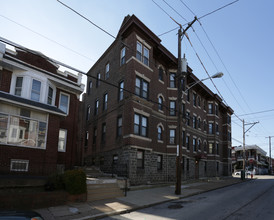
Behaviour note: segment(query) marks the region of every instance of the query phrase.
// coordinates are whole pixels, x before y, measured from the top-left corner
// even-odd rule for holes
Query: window
[[[90,105],[88,105],[86,115],[86,120],[89,121],[90,120],[90,116],[91,110]]]
[[[137,49],[136,54],[136,58],[142,62],[142,44],[138,42],[137,43]]]
[[[20,96],[21,96],[22,92],[23,77],[17,77],[16,80],[15,91],[15,95]]]
[[[190,90],[188,88],[187,93],[187,101],[190,102]]]
[[[63,93],[60,93],[59,109],[60,109],[64,112],[68,114],[69,110],[69,96]]]
[[[11,163],[10,168],[11,171],[15,171],[28,172],[29,162],[29,160],[12,159],[11,159]]]
[[[209,134],[214,134],[213,131],[213,123],[209,123],[208,126],[209,124]]]
[[[198,118],[197,125],[197,126],[200,130],[201,126],[201,120],[202,119]]]
[[[101,138],[102,144],[105,144],[106,138],[106,123],[103,123],[102,126],[102,134]]]
[[[162,155],[157,155],[157,170],[162,170]]]
[[[216,134],[219,135],[219,128],[218,124],[216,124],[215,129]]]
[[[175,116],[176,114],[175,108],[176,102],[174,101],[170,101],[169,106],[169,110],[170,116]]]
[[[190,112],[186,112],[186,124],[189,125],[190,125]]]
[[[163,70],[161,66],[159,69],[158,79],[162,81],[163,81]]]
[[[139,42],[137,42],[136,51],[136,58],[143,63],[148,66],[149,64],[149,49],[144,46]]]
[[[189,136],[186,136],[186,145],[188,151],[190,149],[189,140]]]
[[[198,140],[198,149],[200,152],[201,148],[201,140]]]
[[[66,150],[66,146],[67,134],[67,130],[63,129],[60,129],[59,132],[58,147],[58,151],[61,152],[65,152]]]
[[[98,115],[99,105],[99,101],[98,98],[95,102],[94,111],[94,115]]]
[[[103,102],[103,109],[104,111],[107,110],[108,97],[108,93],[106,93],[105,95],[104,93]]]
[[[40,81],[33,79],[32,84],[31,96],[31,100],[38,101],[40,101],[40,97],[41,83]]]
[[[146,137],[147,135],[147,125],[148,127],[147,121],[148,121],[147,117],[137,114],[135,114],[134,117],[134,134]]]
[[[216,143],[216,154],[219,155],[219,145],[220,144]]]
[[[213,105],[214,104],[210,103],[208,105],[208,112],[209,114],[213,114]]]
[[[108,62],[105,67],[105,79],[108,79],[109,77],[109,72],[110,66]]]
[[[176,77],[175,73],[170,73],[169,81],[170,81],[169,87],[171,88],[175,88],[176,87],[175,82],[175,77]]]
[[[89,133],[90,132],[86,131],[85,140],[85,145],[87,148],[88,145]]]
[[[148,66],[149,66],[149,51],[145,46],[144,48],[144,52],[143,63]]]
[[[158,110],[163,110],[163,99],[160,95],[158,98]]]
[[[93,134],[93,145],[97,144],[96,143],[97,135],[97,127],[94,127]]]
[[[99,73],[97,74],[96,83],[96,87],[99,87],[100,86],[101,74]]]
[[[204,99],[203,104],[204,111],[206,111],[206,101]]]
[[[121,65],[125,64],[125,55],[126,49],[124,46],[121,50],[120,58],[121,57],[120,59],[120,63]]]
[[[207,145],[205,141],[204,144],[204,152],[207,152]]]
[[[196,152],[197,150],[197,142],[196,138],[193,138],[193,151]]]
[[[231,132],[229,130],[227,133],[227,137],[228,139],[227,140],[231,142]]]
[[[175,129],[170,129],[170,130],[169,134],[170,132],[169,139],[169,143],[171,144],[175,144]]]
[[[135,90],[135,94],[143,98],[147,99],[148,97],[148,84],[145,80],[138,77],[136,77]]]
[[[162,140],[162,127],[160,126],[158,126],[157,131],[158,136],[157,134],[157,136],[158,140]]]
[[[122,134],[122,118],[120,115],[117,119],[117,137],[120,137]]]
[[[196,101],[197,97],[197,96],[194,92],[193,94],[193,106],[197,106],[197,99]]]
[[[189,170],[189,158],[187,158],[187,168],[186,168],[188,172]]]
[[[206,121],[203,121],[203,126],[205,132],[206,130]]]
[[[193,115],[193,128],[195,128],[196,130],[197,126],[197,116]]]
[[[209,154],[212,154],[213,152],[213,143],[209,143]]]
[[[22,146],[36,148],[45,148],[47,123],[47,114],[40,114],[37,112],[32,112],[33,118],[11,115],[10,116],[10,112],[19,112],[20,109],[12,106],[6,105],[2,103],[0,106],[5,108],[1,109],[7,113],[0,113],[0,144],[9,144],[18,146]]]
[[[201,102],[200,104],[201,100],[200,96],[198,96],[197,99],[197,103],[200,108],[201,104]]]
[[[144,151],[140,150],[137,150],[137,168],[142,169],[144,168]]]
[[[218,109],[218,105],[215,105],[215,113],[218,117],[219,112]]]
[[[227,123],[230,124],[231,124],[231,116],[229,115],[227,115]]]
[[[88,91],[88,95],[92,94],[91,93],[92,87],[92,81],[89,81]]]
[[[49,87],[48,91],[48,95],[47,104],[52,105],[53,97],[53,88]]]
[[[123,100],[124,96],[124,81],[121,81],[119,84],[119,90],[118,99],[119,101]]]

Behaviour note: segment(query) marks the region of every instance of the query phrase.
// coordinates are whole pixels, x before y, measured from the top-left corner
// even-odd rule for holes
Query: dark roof
[[[29,108],[38,109],[42,111],[50,112],[50,113],[59,115],[64,116],[66,116],[66,113],[54,106],[49,105],[31,100],[27,99],[17,96],[1,91],[0,92],[0,100],[6,101],[13,104],[24,106]]]

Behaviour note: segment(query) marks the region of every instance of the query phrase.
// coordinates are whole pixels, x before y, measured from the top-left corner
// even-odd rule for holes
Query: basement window
[[[29,160],[12,159],[11,159],[11,163],[10,170],[13,171],[24,172],[28,172],[29,162]]]

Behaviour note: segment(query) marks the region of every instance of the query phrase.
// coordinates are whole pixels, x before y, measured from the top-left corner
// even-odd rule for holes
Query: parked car
[[[42,216],[38,213],[33,211],[0,211],[0,220],[10,220],[8,219],[15,220],[43,220]]]
[[[241,175],[241,171],[238,171],[233,174],[237,175]],[[247,175],[251,175],[251,171],[246,171],[245,174]]]

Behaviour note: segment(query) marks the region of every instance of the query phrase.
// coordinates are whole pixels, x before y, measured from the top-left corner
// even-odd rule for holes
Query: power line
[[[189,22],[179,13],[168,3],[164,0],[161,1],[163,1],[174,11],[183,19],[187,22]]]
[[[239,1],[240,0],[236,0],[223,6],[219,8],[204,15],[200,17],[198,17],[198,20],[210,15],[220,10],[233,4]],[[171,32],[179,28],[174,29],[176,28],[172,29],[168,31],[166,31],[166,32],[159,35],[157,36],[161,36],[163,35]],[[184,24],[181,26],[184,26],[188,24],[188,23]],[[153,1],[155,0],[153,0],[152,0],[156,5],[158,4]],[[193,14],[195,15],[194,12]]]
[[[10,21],[11,22],[15,23],[16,25],[20,26],[25,29],[26,29],[31,32],[36,34],[54,43],[72,52],[87,59],[91,61],[96,61],[92,59],[91,59],[88,57],[68,47],[62,44],[61,44],[58,42],[49,38],[48,37],[37,32],[17,22],[5,16],[0,14],[0,16]]]
[[[239,1],[240,0],[236,0],[223,6],[217,9],[202,16],[197,19],[201,19],[214,13],[220,10],[233,4]]]
[[[78,15],[83,18],[96,27],[110,36],[115,39],[117,38],[115,37],[107,31],[102,28],[94,23],[90,20],[75,10],[62,2],[59,0],[57,0],[58,2],[66,7]]]
[[[239,115],[240,116],[245,116],[250,115],[259,114],[263,113],[270,112],[274,111],[274,109],[269,109],[271,110],[267,110],[256,112],[250,113]]]

